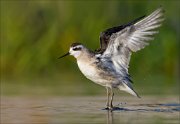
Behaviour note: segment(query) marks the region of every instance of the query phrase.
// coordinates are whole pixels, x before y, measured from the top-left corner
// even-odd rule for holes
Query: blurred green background
[[[178,50],[180,45],[180,13],[180,2],[175,0],[171,1],[151,1],[149,0],[145,2],[139,1],[96,1],[90,0],[85,2],[81,1],[45,0],[19,0],[15,1],[9,0],[1,0],[1,21],[0,26],[1,50],[0,54],[1,58],[0,62],[1,78],[1,95],[56,95],[60,96],[69,95],[94,95],[98,94],[105,95],[105,88],[95,84],[85,78],[80,72],[73,57],[69,57],[59,60],[56,58],[68,51],[71,43],[77,41],[81,42],[93,50],[99,47],[99,36],[100,32],[108,28],[126,23],[140,16],[149,14],[161,5],[165,10],[165,19],[163,26],[159,29],[160,33],[155,36],[155,40],[146,48],[138,52],[133,54],[130,64],[129,72],[132,77],[136,91],[141,95],[161,94],[164,95],[170,94],[174,95],[179,93],[180,71],[179,72],[180,59]],[[122,92],[118,94],[128,95]]]

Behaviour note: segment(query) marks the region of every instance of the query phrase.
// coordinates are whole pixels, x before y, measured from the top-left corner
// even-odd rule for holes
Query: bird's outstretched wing
[[[100,33],[100,48],[96,50],[96,53],[101,53],[102,54],[106,49],[110,41],[111,35],[120,31],[126,27],[129,26],[133,25],[135,23],[145,17],[145,16],[145,15],[138,18],[127,24],[122,25],[114,27],[107,29],[104,31]]]
[[[108,29],[104,32],[102,33],[100,37],[101,49],[99,50],[102,58],[106,58],[111,59],[116,69],[125,69],[127,72],[128,73],[127,69],[128,69],[129,62],[130,60],[131,52],[135,52],[141,49],[142,49],[150,43],[147,41],[153,40],[153,35],[159,32],[154,29],[156,29],[161,26],[161,24],[164,19],[163,14],[164,14],[164,10],[160,7],[151,14],[145,18],[141,17],[128,24],[121,26]]]

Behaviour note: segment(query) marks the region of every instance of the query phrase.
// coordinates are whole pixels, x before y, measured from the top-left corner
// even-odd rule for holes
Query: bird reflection
[[[107,120],[107,124],[113,124],[113,119],[114,121],[113,115],[113,111],[111,110],[107,110],[107,116],[106,114],[107,118],[106,116]]]

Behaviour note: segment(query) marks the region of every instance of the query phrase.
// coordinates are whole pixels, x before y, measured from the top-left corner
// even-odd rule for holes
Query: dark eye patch
[[[81,47],[76,47],[72,49],[75,51],[81,50]]]

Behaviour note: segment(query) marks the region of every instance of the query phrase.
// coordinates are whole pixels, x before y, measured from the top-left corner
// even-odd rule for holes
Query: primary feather
[[[135,52],[142,49],[146,46],[148,45],[150,40],[153,40],[153,35],[157,33],[156,29],[161,26],[162,21],[164,20],[163,15],[163,10],[162,8],[158,8],[158,9],[148,16],[141,20],[125,27],[125,28],[112,34],[109,39],[106,50],[102,53],[102,58],[111,58],[114,64],[117,69],[117,71],[123,67],[127,70],[129,64],[131,53],[131,52]]]

